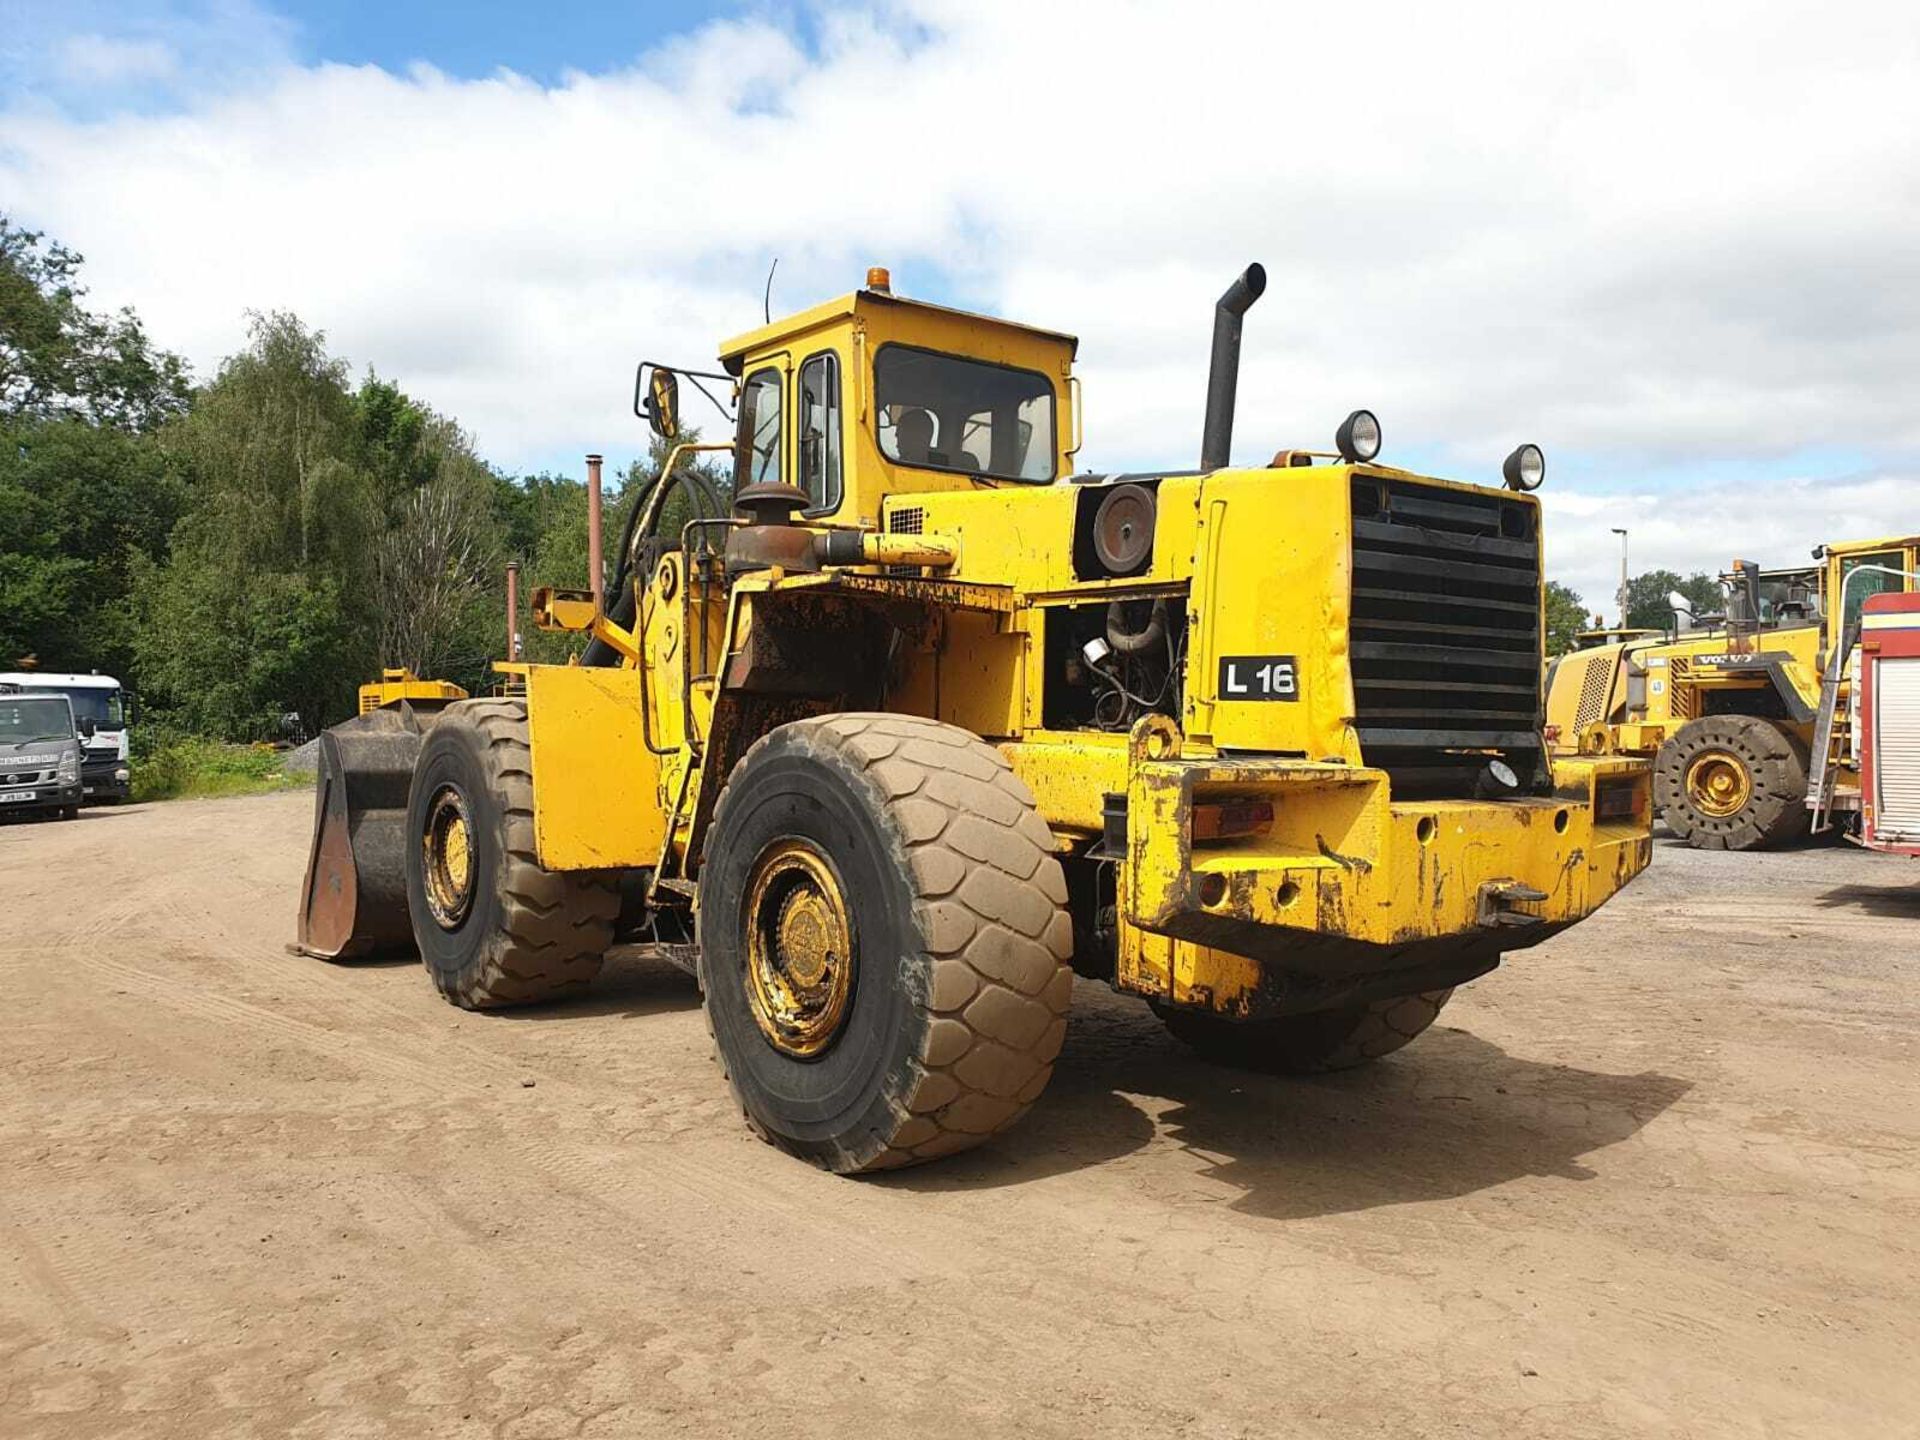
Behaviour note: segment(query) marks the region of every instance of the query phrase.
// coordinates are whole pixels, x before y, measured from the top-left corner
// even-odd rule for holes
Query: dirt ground
[[[76,823],[0,827],[0,984],[9,998],[0,1061],[0,1434],[7,1436],[589,1436],[1879,1436],[1920,1433],[1920,993],[1920,866],[1842,848],[1730,857],[1661,845],[1654,869],[1601,915],[1463,990],[1428,1037],[1373,1069],[1306,1083],[1249,1076],[1195,1062],[1139,1006],[1084,981],[1053,1088],[1023,1127],[975,1155],[870,1183],[829,1178],[750,1139],[710,1062],[692,983],[664,965],[619,962],[587,1001],[505,1016],[454,1012],[412,964],[342,967],[287,956],[311,799],[284,795],[90,812]]]

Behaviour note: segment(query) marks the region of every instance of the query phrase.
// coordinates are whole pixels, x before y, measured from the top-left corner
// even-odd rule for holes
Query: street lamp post
[[[1624,630],[1628,623],[1629,583],[1628,556],[1628,529],[1620,527],[1611,527],[1613,533],[1620,537],[1620,582],[1617,596],[1620,628]]]

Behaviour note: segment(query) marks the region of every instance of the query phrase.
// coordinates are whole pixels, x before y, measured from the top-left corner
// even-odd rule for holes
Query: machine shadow
[[[1857,908],[1872,916],[1890,918],[1920,918],[1920,871],[1915,877],[1901,884],[1882,886],[1851,884],[1836,887],[1816,896],[1816,903],[1823,909]]]
[[[1582,1159],[1631,1137],[1690,1090],[1691,1081],[1655,1072],[1615,1074],[1521,1058],[1444,1021],[1405,1051],[1364,1069],[1309,1079],[1272,1077],[1209,1065],[1164,1034],[1152,1017],[1112,1014],[1113,997],[1076,1021],[1048,1092],[1018,1128],[984,1149],[879,1182],[921,1191],[957,1191],[1013,1185],[1119,1160],[1158,1138],[1198,1162],[1198,1173],[1239,1191],[1224,1202],[1243,1213],[1274,1219],[1296,1219],[1460,1196],[1533,1175],[1585,1181],[1600,1173]],[[1177,1162],[1166,1176],[1183,1182],[1196,1166]]]
[[[538,1022],[612,1016],[642,1017],[699,1008],[700,995],[692,975],[658,956],[611,953],[591,988],[582,994],[560,998],[551,1002],[488,1012],[505,1020]]]

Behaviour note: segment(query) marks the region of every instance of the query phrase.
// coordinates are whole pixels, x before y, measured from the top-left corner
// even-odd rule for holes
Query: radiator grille
[[[1497,493],[1458,491],[1394,479],[1354,476],[1351,659],[1358,734],[1364,758],[1395,776],[1396,788],[1458,793],[1482,771],[1486,752],[1500,752],[1528,783],[1541,778],[1539,541],[1534,506]]]
[[[888,518],[888,533],[915,535],[924,533],[925,512],[923,507],[913,506],[893,510]]]
[[[1614,669],[1610,656],[1604,660],[1596,658],[1589,661],[1583,680],[1575,717],[1576,731],[1583,732],[1603,718],[1610,692]]]
[[[1874,680],[1874,714],[1873,718],[1876,814],[1874,828],[1878,837],[1903,843],[1920,841],[1920,659],[1897,657],[1878,660]]]
[[[1669,659],[1667,681],[1670,715],[1674,720],[1683,722],[1698,718],[1697,691],[1692,683],[1690,659],[1684,656],[1674,656]]]

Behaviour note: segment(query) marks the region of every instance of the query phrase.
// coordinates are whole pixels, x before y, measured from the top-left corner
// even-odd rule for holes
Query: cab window
[[[874,368],[878,442],[883,455],[898,464],[1015,481],[1049,482],[1055,474],[1054,418],[1055,398],[1052,382],[1043,374],[890,343],[878,350]]]
[[[782,441],[782,376],[780,370],[771,367],[757,371],[748,378],[743,388],[739,413],[735,481],[736,490],[749,485],[780,482],[784,479]]]
[[[840,377],[837,359],[831,352],[810,357],[801,365],[798,397],[800,486],[808,496],[807,513],[823,513],[838,507],[842,486]]]
[[[1858,621],[1866,598],[1871,595],[1903,591],[1907,585],[1901,575],[1875,571],[1850,582],[1846,578],[1861,565],[1879,566],[1891,571],[1901,571],[1905,568],[1903,551],[1889,551],[1841,557],[1839,568],[1846,602],[1842,625],[1847,627]]]

